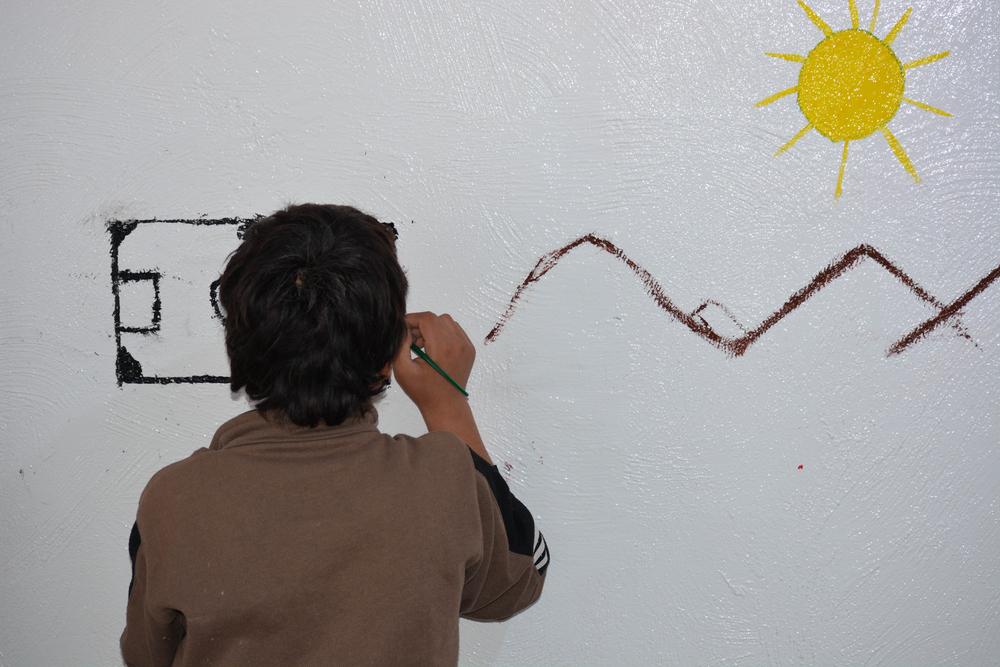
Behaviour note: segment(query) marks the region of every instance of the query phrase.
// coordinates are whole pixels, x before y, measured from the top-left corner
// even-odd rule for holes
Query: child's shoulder
[[[212,468],[223,464],[219,456],[225,445],[234,440],[258,432],[265,422],[257,410],[249,410],[225,420],[217,427],[208,446],[199,447],[188,456],[165,466],[152,475],[142,495],[173,495],[204,482],[211,483]]]
[[[443,468],[457,472],[473,469],[469,447],[453,433],[442,431],[434,431],[418,436],[414,436],[403,434],[398,434],[392,437],[394,447],[405,447],[408,458],[439,469]]]
[[[141,494],[139,503],[140,507],[156,504],[159,508],[165,502],[187,496],[186,489],[193,484],[197,484],[201,476],[198,471],[204,466],[200,465],[211,455],[211,451],[205,446],[197,449],[188,456],[165,466],[152,475]]]

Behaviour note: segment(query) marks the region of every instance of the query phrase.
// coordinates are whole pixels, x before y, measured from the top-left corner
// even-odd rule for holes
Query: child
[[[455,665],[458,657],[458,619],[503,620],[531,605],[540,596],[549,559],[547,547],[528,510],[513,496],[486,452],[467,399],[430,366],[410,354],[411,341],[419,346],[460,385],[466,386],[476,351],[461,327],[449,315],[405,314],[407,280],[397,260],[393,228],[351,207],[307,204],[289,207],[253,224],[228,262],[219,284],[233,392],[244,390],[255,408],[221,424],[209,446],[155,473],[142,493],[129,545],[133,571],[121,648],[127,665]],[[381,434],[372,400],[388,387],[390,372],[419,409],[430,432],[420,437]]]

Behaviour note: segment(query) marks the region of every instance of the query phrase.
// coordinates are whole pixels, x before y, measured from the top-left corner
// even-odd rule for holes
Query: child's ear
[[[391,384],[391,364],[387,364],[378,374],[381,380],[380,382],[372,386],[373,392],[380,393],[386,390]]]
[[[383,380],[380,390],[385,390],[391,383],[391,363],[387,363],[381,370],[379,374]]]

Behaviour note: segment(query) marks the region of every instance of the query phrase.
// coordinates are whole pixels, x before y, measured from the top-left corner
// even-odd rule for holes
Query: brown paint
[[[690,314],[682,311],[669,299],[656,279],[610,241],[590,233],[541,257],[526,278],[516,289],[506,310],[486,337],[485,342],[490,343],[496,339],[513,313],[524,290],[554,268],[563,257],[579,246],[589,244],[619,259],[640,279],[649,294],[659,307],[699,336],[731,355],[740,356],[770,328],[849,269],[854,268],[865,257],[872,259],[922,300],[938,309],[938,313],[915,328],[889,348],[889,354],[897,354],[941,324],[959,314],[965,305],[1000,277],[1000,265],[975,286],[947,306],[931,295],[875,248],[865,244],[858,245],[822,270],[806,285],[790,296],[786,302],[756,327],[737,338],[724,337],[715,332],[699,314],[709,304],[717,305],[742,328],[737,321],[721,303],[706,301]],[[970,338],[956,321],[953,325],[964,337]]]
[[[726,316],[730,320],[742,331],[746,333],[746,329],[730,310],[723,304],[715,300],[710,299],[705,301],[690,314],[697,317],[705,326],[710,326],[709,323],[699,314],[710,305],[713,305],[719,308]]]
[[[962,295],[946,307],[938,314],[920,324],[892,345],[889,350],[889,354],[898,354],[910,345],[923,337],[931,331],[960,311],[963,307],[982,292],[1000,277],[1000,266],[998,266],[981,280],[971,289]]]

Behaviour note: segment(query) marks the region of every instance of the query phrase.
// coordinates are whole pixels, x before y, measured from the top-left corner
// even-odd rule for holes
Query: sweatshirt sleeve
[[[476,499],[482,531],[482,557],[467,567],[461,607],[461,617],[474,620],[506,620],[534,603],[541,594],[549,562],[548,547],[530,512],[512,493],[495,465],[491,465],[470,449],[476,472]]]
[[[151,602],[148,595],[149,569],[147,560],[149,545],[142,540],[137,523],[133,526],[129,541],[129,550],[132,563],[132,580],[129,586],[125,628],[120,638],[120,647],[124,663],[129,666],[167,666],[172,664],[178,646],[184,635],[183,615],[174,609],[156,608]]]

